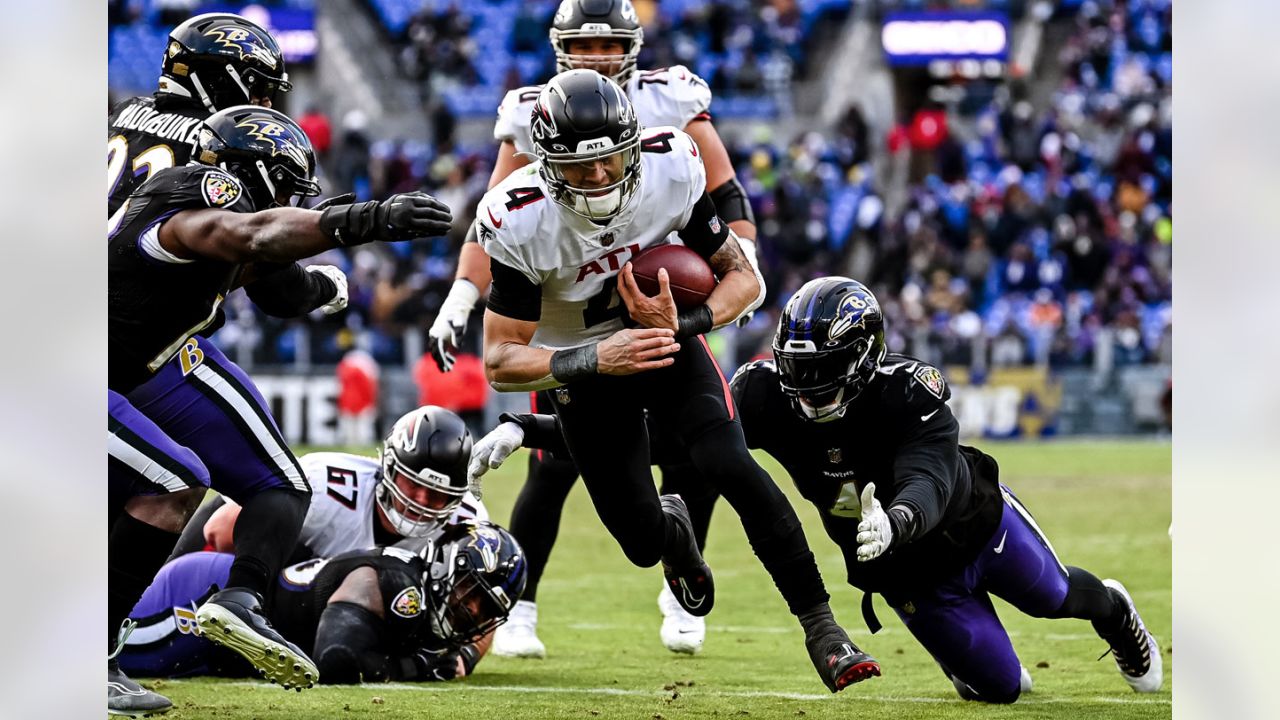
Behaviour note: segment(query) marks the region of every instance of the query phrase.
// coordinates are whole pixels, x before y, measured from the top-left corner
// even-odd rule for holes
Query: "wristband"
[[[371,231],[375,229],[375,219],[379,203],[375,201],[332,207],[323,210],[320,219],[320,230],[343,247],[349,247],[368,243],[375,239]]]
[[[597,374],[598,368],[597,346],[595,342],[591,344],[576,348],[556,351],[551,358],[550,365],[552,377],[562,384],[567,384],[573,381]]]
[[[713,329],[713,314],[709,306],[704,303],[694,308],[679,312],[677,320],[678,328],[676,332],[676,338],[682,339],[703,334]]]
[[[889,508],[887,514],[893,534],[891,545],[898,545],[908,542],[913,539],[917,529],[915,519],[915,514],[908,506],[899,504]]]

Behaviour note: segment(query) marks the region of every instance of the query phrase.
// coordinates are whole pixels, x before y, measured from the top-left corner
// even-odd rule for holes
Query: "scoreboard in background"
[[[318,44],[315,28],[315,7],[266,6],[257,4],[229,3],[216,2],[202,5],[199,12],[225,12],[239,14],[265,28],[276,38],[287,63],[309,64],[314,61]]]
[[[882,44],[888,64],[897,67],[928,67],[934,76],[951,75],[953,71],[967,77],[999,77],[1004,71],[1012,42],[1008,16],[998,12],[899,12],[887,14],[881,33]]]

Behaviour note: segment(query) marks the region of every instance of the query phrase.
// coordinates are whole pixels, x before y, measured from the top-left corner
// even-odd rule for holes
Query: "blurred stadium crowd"
[[[829,132],[807,131],[784,137],[768,120],[789,114],[790,84],[814,73],[804,48],[850,13],[849,1],[817,0],[636,0],[646,30],[641,69],[684,63],[706,78],[716,95],[712,116],[760,119],[720,130],[756,213],[770,298],[751,324],[732,338],[738,363],[765,349],[781,302],[810,277],[844,271],[867,281],[885,306],[891,351],[907,351],[937,363],[988,366],[1037,364],[1060,367],[1094,364],[1102,350],[1114,365],[1171,363],[1171,28],[1171,0],[1089,0],[1058,9],[1073,28],[1058,57],[1061,82],[1047,91],[1048,102],[1033,103],[1031,84],[1013,82],[960,102],[938,103],[902,119],[887,133],[873,131],[856,105]],[[348,312],[287,322],[260,315],[244,297],[230,302],[228,323],[216,337],[224,348],[244,347],[239,359],[261,364],[334,363],[357,345],[388,366],[406,364],[405,330],[425,332],[452,282],[455,257],[493,165],[496,143],[469,145],[453,141],[453,119],[492,114],[504,90],[541,81],[555,72],[546,32],[556,1],[361,0],[397,45],[403,71],[440,97],[434,139],[378,137],[360,110],[329,118],[324,107],[290,108],[319,151],[325,195],[354,191],[364,200],[422,187],[451,206],[458,221],[450,238],[331,252],[315,261],[340,265],[351,278]],[[201,4],[187,0],[111,1],[111,80],[145,72],[153,86],[158,54],[141,50]],[[890,162],[909,154],[911,171],[904,200],[889,208],[874,162]],[[906,1],[881,5],[909,10],[954,4]],[[1024,2],[965,3],[965,7],[994,5],[1020,13]],[[313,0],[289,0],[265,5],[313,6]]]

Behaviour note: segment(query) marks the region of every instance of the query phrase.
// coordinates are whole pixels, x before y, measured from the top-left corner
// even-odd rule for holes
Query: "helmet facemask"
[[[606,221],[623,211],[636,194],[640,179],[640,138],[638,133],[617,147],[606,137],[581,142],[579,153],[550,154],[537,145],[537,155],[542,161],[541,172],[554,200],[576,214],[595,222]],[[572,184],[572,178],[577,170],[574,166],[590,165],[597,162],[605,163],[605,173],[611,182],[601,187],[585,187]],[[594,144],[598,145],[598,149],[582,150]]]
[[[550,31],[551,43],[556,59],[557,73],[572,69],[590,69],[609,77],[623,87],[636,69],[638,55],[643,44],[643,29],[639,28],[632,30],[614,28],[604,23],[585,23],[581,28],[561,30],[553,27]],[[618,40],[625,49],[622,55],[605,55],[574,53],[567,51],[571,40],[587,38],[606,38]]]
[[[422,537],[428,535],[454,514],[466,491],[466,487],[454,487],[448,475],[426,468],[416,471],[398,460],[393,452],[384,448],[381,454],[382,474],[375,492],[376,501],[395,532],[404,537]],[[411,498],[401,486],[402,483],[427,489],[425,502],[418,502]]]
[[[781,388],[790,399],[795,410],[806,419],[817,422],[825,422],[842,417],[849,404],[861,393],[873,378],[886,353],[882,330],[874,335],[856,338],[849,346],[828,351],[818,351],[811,341],[789,340],[783,348],[774,348]]]

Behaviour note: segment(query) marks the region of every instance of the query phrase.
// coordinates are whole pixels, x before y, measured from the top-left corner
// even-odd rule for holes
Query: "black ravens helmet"
[[[621,212],[635,195],[640,179],[640,124],[628,98],[615,82],[593,70],[579,69],[560,73],[544,86],[539,95],[532,114],[531,129],[535,154],[541,162],[540,173],[554,200],[579,215],[595,221],[605,221]]]
[[[864,284],[845,277],[826,277],[809,281],[789,299],[782,313],[773,343],[773,348],[782,389],[790,397],[797,412],[807,419],[821,421],[840,417],[847,406],[873,379],[886,353],[883,316],[878,301]]]
[[[241,16],[228,13],[209,13],[193,17],[177,26],[170,34],[163,60],[159,91],[198,100],[211,112],[238,105],[275,99],[276,94],[291,90],[282,53],[274,38],[263,28]]]
[[[624,85],[634,71],[643,40],[643,31],[631,0],[562,0],[549,31],[551,44],[556,57],[558,72],[579,68],[588,68],[608,73],[611,78],[620,85]],[[616,39],[624,46],[625,52],[621,57],[578,54],[568,52],[567,42],[577,38],[596,38],[600,37]]]
[[[436,406],[424,406],[402,416],[395,424],[383,444],[380,455],[382,475],[375,492],[377,503],[397,533],[406,537],[421,537],[429,534],[454,513],[468,487],[467,469],[472,447],[472,438],[465,424],[455,413]]]
[[[309,197],[318,195],[321,189],[314,177],[316,162],[310,140],[302,129],[283,113],[259,106],[244,105],[225,109],[207,118],[198,138],[195,159],[201,163],[219,166],[235,175],[244,185],[256,208],[260,210],[279,205],[290,205],[293,197]]]
[[[433,629],[436,635],[455,645],[477,640],[502,624],[523,592],[527,581],[527,563],[521,545],[507,530],[486,521],[469,521],[448,526],[426,550],[428,567],[424,584],[431,599]]]

